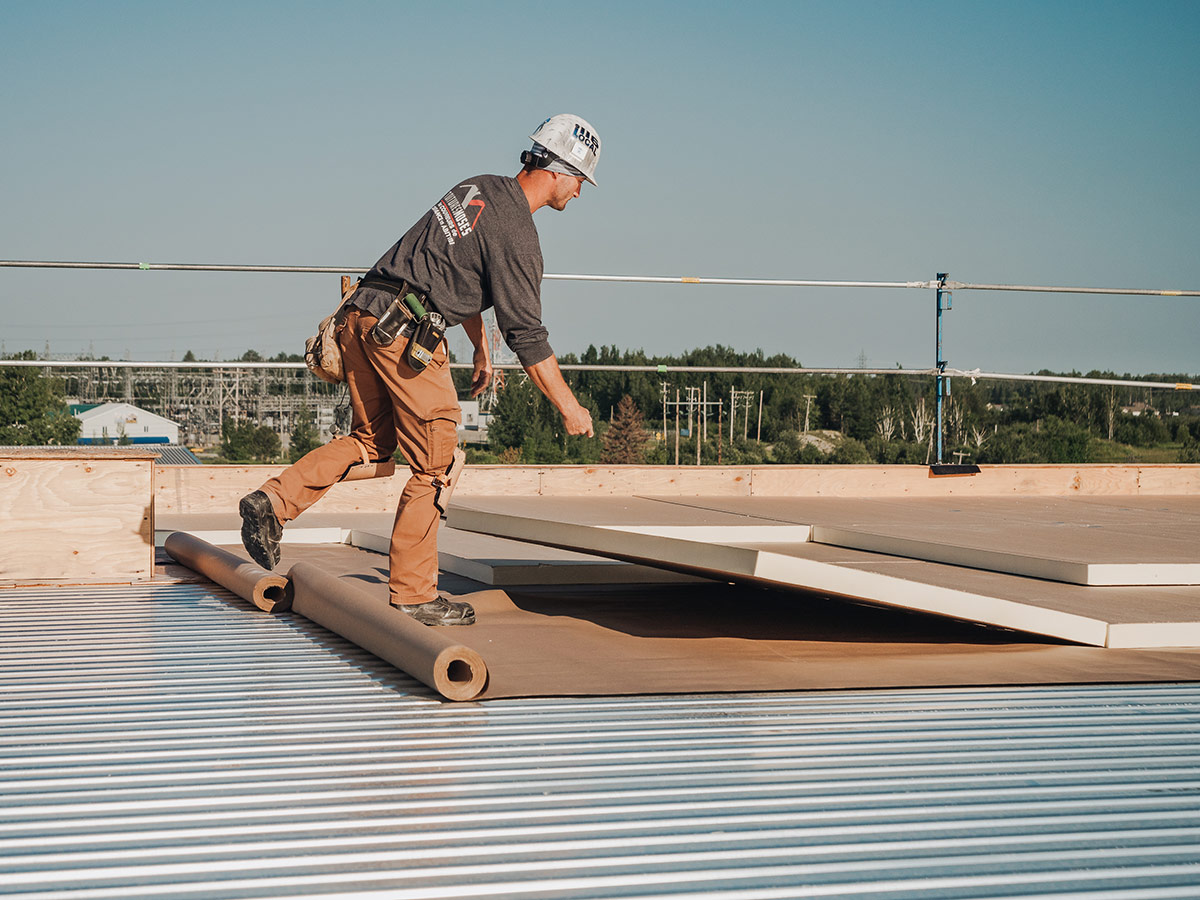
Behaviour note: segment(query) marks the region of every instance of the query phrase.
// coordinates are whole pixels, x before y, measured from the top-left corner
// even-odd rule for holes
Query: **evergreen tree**
[[[644,461],[646,445],[650,437],[643,426],[642,412],[636,407],[631,396],[626,394],[620,400],[610,426],[604,436],[601,462],[613,464],[638,464]]]
[[[246,460],[250,458],[250,442],[253,435],[254,425],[248,421],[236,421],[232,419],[226,419],[222,425],[222,441],[220,445],[220,456],[229,461]]]
[[[70,414],[64,402],[61,379],[45,377],[37,369],[21,367],[0,367],[0,444],[19,445],[74,444],[79,434],[80,420]],[[36,359],[32,350],[14,356],[18,359]]]
[[[252,431],[250,442],[250,453],[253,459],[259,462],[272,462],[277,460],[281,453],[281,442],[278,434],[272,429],[266,426],[260,426]]]
[[[321,445],[320,437],[307,406],[302,406],[299,411],[289,441],[289,460],[294,463],[306,454]]]
[[[1188,426],[1184,425],[1178,429],[1181,445],[1178,455],[1178,461],[1182,463],[1200,463],[1200,423],[1195,427],[1198,433],[1194,436]]]
[[[237,422],[228,419],[223,426],[223,438],[220,448],[221,456],[229,461],[246,461],[251,460],[264,463],[276,461],[281,452],[281,443],[278,435],[268,426],[256,426],[248,420]]]

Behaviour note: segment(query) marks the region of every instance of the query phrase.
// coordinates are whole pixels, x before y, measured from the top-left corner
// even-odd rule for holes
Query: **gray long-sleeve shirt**
[[[394,283],[405,281],[427,294],[434,308],[442,314],[448,325],[456,325],[493,306],[498,329],[523,365],[531,366],[553,355],[546,328],[542,325],[540,291],[543,269],[539,239],[525,193],[515,178],[482,174],[462,182],[445,194],[368,272],[365,280],[380,279]],[[362,287],[350,302],[372,315],[381,316],[393,299],[385,291]]]

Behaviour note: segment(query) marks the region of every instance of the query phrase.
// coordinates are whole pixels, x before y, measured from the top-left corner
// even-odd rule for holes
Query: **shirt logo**
[[[459,187],[466,189],[461,201],[452,188],[435,206],[432,210],[449,244],[453,245],[456,241],[469,235],[475,228],[486,204],[477,186],[472,184],[464,184]],[[471,210],[475,210],[473,219],[470,214]]]

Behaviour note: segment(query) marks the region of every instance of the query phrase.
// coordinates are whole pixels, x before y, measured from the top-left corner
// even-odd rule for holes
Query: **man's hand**
[[[493,376],[493,372],[486,343],[476,348],[473,358],[473,378],[470,393],[471,398],[477,397],[487,388]]]
[[[589,411],[577,402],[574,410],[569,410],[562,413],[564,424],[569,435],[585,435],[590,438],[594,436],[592,417]]]
[[[555,357],[551,356],[537,363],[524,368],[535,384],[559,411],[563,418],[568,434],[594,436],[593,424],[590,412],[579,403],[565,381]]]
[[[463,322],[463,327],[474,347],[473,362],[473,377],[470,394],[473,399],[484,391],[490,382],[493,374],[486,330],[483,323],[481,314],[477,314],[470,319]]]

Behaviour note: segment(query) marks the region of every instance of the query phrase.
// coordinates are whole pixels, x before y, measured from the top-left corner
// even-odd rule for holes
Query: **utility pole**
[[[723,408],[723,401],[718,401],[718,465],[722,465],[722,430]]]
[[[665,382],[660,382],[662,396],[663,422],[662,432],[664,444],[666,440],[667,424],[667,393],[669,385]]]
[[[802,396],[806,399],[806,407],[804,421],[804,433],[807,434],[809,430],[809,412],[812,400],[815,399],[815,395],[806,394]]]
[[[679,443],[680,439],[679,420],[679,408],[680,404],[679,395],[679,391],[677,388],[675,403],[675,465],[679,467]]]
[[[739,404],[743,410],[743,439],[748,438],[748,420],[753,394],[751,390],[745,390],[731,389],[731,441],[732,439],[736,416],[736,410]]]
[[[697,456],[697,465],[700,464],[701,441],[700,428],[699,429],[701,415],[699,403],[701,394],[701,388],[696,386],[686,387],[687,395],[689,436],[696,440]],[[693,410],[696,414],[693,419]]]
[[[758,418],[756,442],[761,443],[761,426],[762,420],[763,400],[764,392],[760,389]]]

